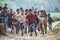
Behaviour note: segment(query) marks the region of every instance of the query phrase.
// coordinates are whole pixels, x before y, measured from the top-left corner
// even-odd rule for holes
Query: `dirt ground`
[[[7,31],[7,35],[6,36],[2,35],[0,35],[0,40],[60,40],[60,33],[56,33],[56,34],[53,33],[48,30],[48,33],[44,35],[40,34],[41,33],[37,31],[38,35],[36,37],[34,33],[33,34],[32,38],[31,35],[30,37],[28,33],[28,35],[24,34],[24,36],[20,36],[22,35],[20,33],[16,35],[15,33],[11,33],[10,31]],[[55,22],[54,24],[53,22],[53,26],[57,24],[59,22]]]

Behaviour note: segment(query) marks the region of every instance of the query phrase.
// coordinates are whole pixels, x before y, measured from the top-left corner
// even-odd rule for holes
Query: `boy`
[[[29,24],[30,32],[31,32],[30,36],[32,36],[33,28],[35,28],[35,26],[33,26],[36,20],[36,18],[34,14],[33,14],[31,9],[29,9],[29,13],[26,17],[27,20]],[[36,32],[35,34],[37,35]]]
[[[25,26],[25,17],[24,10],[20,9],[20,13],[21,11],[20,16],[20,22],[21,32],[22,37],[24,32]]]
[[[38,13],[36,10],[34,13],[36,17],[35,28],[38,29],[39,29],[39,24]]]
[[[29,22],[25,21],[25,33],[28,34],[28,23]],[[25,12],[25,19],[28,14],[28,9],[26,9]]]
[[[17,35],[20,29],[20,10],[18,8],[16,11],[15,17],[16,15],[16,19],[18,23],[18,26],[16,28],[16,33]]]
[[[40,24],[41,34],[47,33],[47,16],[45,11],[43,10],[42,9],[39,13],[39,16],[38,17],[40,21]],[[44,29],[43,26],[42,25],[44,25]]]
[[[52,22],[54,22],[54,21],[50,16],[50,14],[48,14],[48,24],[49,30],[52,30]]]

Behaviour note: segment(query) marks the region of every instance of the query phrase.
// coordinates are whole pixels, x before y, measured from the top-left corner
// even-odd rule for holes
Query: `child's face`
[[[32,14],[32,11],[29,11],[29,14]]]
[[[19,14],[19,11],[16,12]]]
[[[21,15],[25,14],[24,13],[24,11],[22,10],[20,10]]]

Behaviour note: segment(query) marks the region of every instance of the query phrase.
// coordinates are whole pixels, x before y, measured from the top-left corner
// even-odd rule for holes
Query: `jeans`
[[[49,30],[52,30],[52,23],[50,23],[49,25],[48,23]]]
[[[31,33],[31,37],[32,35],[33,30],[34,31],[36,36],[37,34],[35,24],[36,23],[31,23],[30,21],[29,25]]]
[[[18,26],[16,28],[16,34],[19,32],[20,28],[20,22],[18,22]]]
[[[22,22],[20,26],[21,28],[21,34],[23,37],[23,35],[25,31],[25,25],[26,27],[25,22],[23,22],[23,24]]]
[[[5,32],[8,26],[8,18],[6,16],[3,21],[2,19],[2,21],[4,24]]]

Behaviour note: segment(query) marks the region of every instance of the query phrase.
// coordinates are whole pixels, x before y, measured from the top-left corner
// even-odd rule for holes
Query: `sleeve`
[[[28,14],[25,18],[25,21],[28,21]]]
[[[28,19],[28,15],[27,14],[26,19]]]
[[[51,17],[51,21],[54,22],[54,21]]]
[[[40,17],[38,16],[37,17],[40,21]]]

